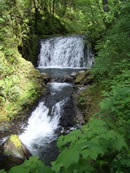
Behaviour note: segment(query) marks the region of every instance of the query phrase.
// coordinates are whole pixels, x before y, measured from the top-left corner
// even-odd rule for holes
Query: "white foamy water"
[[[61,91],[64,87],[72,86],[72,85],[68,83],[64,83],[52,82],[54,83],[49,83],[49,84],[51,88],[52,93],[53,92],[57,91]]]
[[[41,48],[39,58],[38,67],[41,68],[80,68],[88,66],[86,65],[91,66],[92,64],[92,56],[90,48],[88,46],[86,52],[85,51],[85,46],[84,41],[82,36],[65,36],[63,37],[57,37],[41,41]]]
[[[49,145],[49,143],[57,138],[57,133],[56,135],[55,131],[59,126],[59,120],[62,114],[63,110],[62,108],[65,103],[66,103],[67,99],[65,98],[53,105],[52,108],[50,115],[49,114],[49,110],[45,105],[43,101],[40,102],[38,106],[32,113],[30,118],[29,118],[27,127],[26,127],[24,132],[20,135],[20,138],[23,143],[28,149],[31,153],[33,155],[39,155],[39,153],[40,147],[44,147],[48,142]],[[60,92],[65,86],[69,86],[71,84],[63,83],[58,83],[54,82],[56,83],[50,83],[51,89],[52,87],[53,92],[59,91]]]

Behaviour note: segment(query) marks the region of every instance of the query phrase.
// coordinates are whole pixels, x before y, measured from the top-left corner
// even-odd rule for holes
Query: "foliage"
[[[22,164],[18,166],[16,166],[10,169],[11,170],[7,173],[43,173],[43,172],[47,173],[51,173],[54,171],[51,171],[51,168],[47,166],[44,165],[38,158],[39,157],[34,156],[32,157],[30,157],[29,160],[27,160]],[[6,173],[5,171],[1,170],[0,173]]]
[[[127,172],[130,168],[130,163],[129,161],[130,157],[129,152],[130,142],[129,144],[130,138],[129,134],[130,130],[130,121],[129,117],[130,113],[129,109],[130,105],[130,95],[129,80],[130,71],[126,69],[122,71],[122,73],[118,75],[112,81],[108,80],[110,83],[111,89],[110,91],[106,91],[103,93],[104,97],[100,104],[101,108],[99,112],[94,115],[89,121],[87,125],[84,125],[81,129],[72,131],[71,133],[65,136],[61,136],[58,141],[58,146],[60,150],[60,154],[55,162],[52,163],[52,169],[56,172],[87,172],[103,172],[107,170],[107,172]],[[80,98],[84,100],[84,97]]]
[[[53,164],[53,168],[52,169],[56,172],[60,172],[62,169],[62,172],[96,172],[96,170],[98,170],[97,172],[101,171],[101,172],[106,168],[109,170],[113,169],[114,170],[112,166],[113,164],[113,160],[115,160],[119,153],[127,151],[127,146],[122,136],[116,132],[111,129],[108,128],[106,124],[103,120],[93,119],[91,119],[87,125],[83,126],[81,130],[76,130],[72,132],[68,135],[64,137],[62,136],[59,138],[58,145],[62,152],[61,153]]]
[[[110,92],[105,92],[104,95],[105,96],[104,100],[100,103],[101,109],[101,111],[97,114],[99,115],[114,129],[117,131],[118,128],[119,133],[123,135],[127,141],[127,143],[130,139],[129,130],[130,132],[130,121],[129,117],[130,113],[129,106],[130,108],[130,95],[129,80],[130,70],[124,70],[121,75],[118,75],[111,83],[111,88],[112,88]]]
[[[25,105],[28,106],[26,105],[32,104],[35,99],[39,96],[39,92],[41,92],[44,90],[43,81],[41,84],[41,80],[39,78],[40,75],[38,71],[34,69],[31,63],[25,61],[18,52],[16,48],[15,50],[15,62],[11,63],[8,60],[4,55],[3,52],[0,51],[0,100],[0,121],[5,121],[10,119],[14,119],[15,115],[17,115],[19,112],[23,110],[23,108],[26,109]],[[39,83],[39,85],[36,84]]]
[[[98,55],[96,59],[95,70],[94,68],[94,73],[98,80],[99,79],[103,79],[107,77],[110,78],[112,78],[122,70],[124,69],[128,69],[130,65],[129,62],[129,55],[130,57],[129,50],[130,40],[129,36],[130,32],[129,27],[130,29],[130,23],[129,19],[130,15],[129,11],[130,7],[130,3],[128,2],[123,1],[122,4],[120,14],[118,20],[115,21],[115,25],[114,23],[111,28],[107,30],[106,35],[98,42],[97,47]]]

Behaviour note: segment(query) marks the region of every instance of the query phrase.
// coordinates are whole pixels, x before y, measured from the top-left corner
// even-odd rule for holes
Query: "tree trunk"
[[[104,12],[109,12],[108,1],[109,0],[104,0],[102,1],[103,5]]]
[[[35,22],[34,29],[35,31],[33,32],[37,33],[37,29],[38,17],[38,10],[35,0],[33,0],[33,2],[35,10]]]
[[[53,16],[55,12],[55,0],[53,0]]]

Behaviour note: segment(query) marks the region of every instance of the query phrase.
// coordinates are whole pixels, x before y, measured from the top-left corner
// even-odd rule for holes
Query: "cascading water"
[[[49,90],[50,88],[50,93],[46,99],[46,100],[40,102],[38,106],[32,113],[31,117],[29,118],[27,127],[26,127],[24,132],[20,135],[20,138],[23,143],[28,149],[31,153],[33,155],[37,155],[43,160],[47,163],[53,160],[54,160],[57,155],[56,140],[58,136],[58,129],[60,129],[61,128],[60,121],[61,118],[64,113],[63,111],[64,107],[68,101],[69,101],[73,91],[72,85],[67,83],[59,83],[55,82],[53,83],[49,83],[48,86]],[[53,148],[53,152],[48,155],[48,151]]]
[[[28,124],[24,131],[20,136],[20,138],[23,143],[28,149],[32,155],[37,155],[47,164],[56,159],[58,152],[56,145],[56,141],[57,137],[61,134],[61,131],[66,131],[70,128],[74,126],[74,119],[75,113],[72,96],[73,92],[73,86],[68,83],[60,83],[54,82],[52,83],[48,83],[47,86],[50,92],[47,97],[42,99],[39,104],[37,108],[32,112],[31,116],[28,121]],[[54,73],[57,78],[58,75],[62,75],[66,74],[66,70],[62,70],[66,68],[72,69],[68,72],[70,73],[73,72],[75,68],[79,69],[84,68],[87,66],[91,66],[93,61],[92,55],[89,46],[85,52],[85,47],[82,36],[67,36],[65,37],[57,37],[41,41],[41,47],[38,64],[38,67],[44,69],[48,68],[48,72],[53,69],[52,73]],[[59,71],[55,72],[57,67],[61,69],[60,73]]]
[[[85,48],[84,40],[83,36],[65,36],[63,37],[59,37],[51,38],[46,40],[42,40],[41,43],[41,48],[39,57],[38,66],[40,68],[86,68],[86,66],[90,66],[89,67],[92,65],[93,61],[91,50],[89,46],[87,46],[87,51]]]

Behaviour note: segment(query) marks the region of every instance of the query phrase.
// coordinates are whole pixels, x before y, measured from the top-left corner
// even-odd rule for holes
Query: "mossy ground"
[[[103,97],[102,94],[103,89],[104,89],[102,85],[98,83],[93,83],[92,85],[87,87],[85,90],[81,91],[79,96],[78,97],[78,102],[80,109],[81,107],[81,112],[82,110],[86,123],[92,115],[100,110],[100,106],[99,104]]]
[[[31,105],[41,94],[44,90],[45,89],[43,81],[41,81],[40,77],[40,73],[35,69],[31,63],[23,59],[16,49],[14,49],[13,56],[7,57],[0,51],[0,122],[12,120],[16,115],[18,115],[20,111],[24,111],[23,110],[27,105]]]

